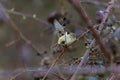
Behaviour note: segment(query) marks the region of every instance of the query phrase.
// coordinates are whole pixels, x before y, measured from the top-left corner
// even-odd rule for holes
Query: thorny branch
[[[110,58],[111,62],[112,64],[113,62],[113,57],[111,52],[109,48],[108,50],[103,43],[101,38],[100,35],[102,29],[103,29],[105,21],[106,21],[110,12],[111,8],[113,8],[113,6],[115,2],[115,0],[112,0],[110,1],[108,6],[106,10],[105,11],[105,16],[103,20],[99,26],[99,30],[97,32],[93,27],[93,23],[92,22],[85,11],[84,8],[82,8],[81,4],[79,4],[78,0],[69,0],[69,1],[75,8],[79,13],[80,15],[81,13],[82,17],[85,21],[86,23],[87,21],[88,27],[89,29],[90,27],[92,34],[93,32],[93,35],[95,38],[92,42],[91,41],[90,48],[93,44],[94,46],[95,40],[96,39],[96,40],[99,44],[101,48],[104,53],[105,57],[107,57],[109,61]],[[89,54],[89,48],[85,53],[82,60],[78,66],[77,70],[76,70],[71,79],[71,80],[75,80],[75,78],[79,69],[86,60]]]

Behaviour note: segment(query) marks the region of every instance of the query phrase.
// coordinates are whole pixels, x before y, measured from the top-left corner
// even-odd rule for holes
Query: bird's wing
[[[59,37],[60,33],[58,32],[64,33],[64,27],[55,19],[54,21],[55,33],[59,34],[58,35]]]

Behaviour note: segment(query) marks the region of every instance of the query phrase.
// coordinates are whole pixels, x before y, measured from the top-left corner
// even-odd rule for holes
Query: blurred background
[[[52,52],[51,51],[51,46],[55,44],[56,44],[56,35],[54,35],[54,27],[50,22],[49,24],[48,19],[51,13],[56,12],[60,13],[63,6],[65,8],[63,9],[67,14],[67,15],[71,20],[71,22],[65,27],[70,31],[74,32],[78,31],[78,34],[81,30],[82,28],[83,32],[87,27],[86,28],[86,23],[83,21],[81,17],[77,12],[71,5],[67,0],[0,0],[0,4],[4,7],[0,7],[0,80],[9,80],[9,78],[12,74],[11,70],[12,71],[22,68],[34,68],[36,69],[40,67],[42,63],[43,58],[51,56]],[[60,59],[60,63],[69,64],[71,58],[74,58],[81,57],[84,53],[86,49],[84,45],[84,39],[83,39],[74,44],[74,47],[66,52],[64,56]],[[94,24],[96,23],[95,19],[96,11],[100,9],[104,9],[103,10],[107,7],[105,6],[99,6],[88,4],[87,4],[83,2],[82,4],[88,13]],[[15,25],[23,35],[24,35],[27,42],[31,41],[31,45],[27,44],[24,40],[22,40],[18,32],[11,26]],[[118,20],[120,20],[120,15],[119,17],[120,12],[119,9],[114,9],[114,13],[117,17]],[[102,3],[106,3],[110,0],[87,0],[90,1],[96,1]],[[11,19],[12,24],[8,21],[6,15],[9,15],[10,21]],[[31,80],[34,78],[30,77],[27,79],[24,80]],[[39,56],[38,52],[45,55],[40,56],[42,55]],[[120,1],[118,0],[117,3],[119,6]],[[6,14],[5,11],[1,8],[3,8],[6,10]],[[14,80],[19,80],[22,78],[18,79],[20,78],[16,79]],[[59,55],[60,54],[55,54],[55,56]],[[84,1],[86,0],[82,0]]]

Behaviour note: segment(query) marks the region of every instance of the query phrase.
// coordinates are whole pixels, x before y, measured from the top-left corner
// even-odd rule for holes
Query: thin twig
[[[47,22],[39,18],[33,16],[36,14],[30,15],[26,14],[12,10],[5,10],[10,14],[12,14],[24,17],[30,18],[34,19],[34,20],[39,22],[40,23],[44,24],[48,26],[49,26],[52,25]]]
[[[11,24],[13,29],[19,34],[20,38],[26,42],[27,44],[31,46],[31,48],[33,48],[34,52],[35,50],[37,54],[38,52],[41,56],[43,54],[38,50],[36,48],[31,42],[30,40],[26,38],[23,34],[18,28],[14,22],[13,22],[11,18],[9,21]]]
[[[108,3],[100,2],[96,0],[80,0],[81,3],[86,4],[94,5],[99,7],[103,6],[101,7],[107,7],[108,5]],[[114,5],[114,7],[112,8],[119,9],[120,9],[120,5],[116,5],[118,4]]]
[[[46,73],[42,80],[44,80],[45,79],[52,68],[60,58],[64,55],[65,49],[64,50],[64,51],[60,53],[60,55],[55,59],[56,60],[52,62],[52,64],[49,69]],[[76,42],[79,41],[83,36],[84,38],[84,35],[88,33],[89,31],[90,33],[90,29],[87,29],[85,32],[78,36],[78,37],[73,43],[68,46],[68,47],[72,45]],[[97,25],[96,24],[94,28],[96,28]]]
[[[14,40],[13,40],[5,44],[6,47],[8,47],[18,42],[20,39],[16,39]]]
[[[53,60],[53,62],[49,69],[46,73],[42,80],[44,80],[47,76],[49,72],[52,68],[53,66],[54,68],[54,66],[59,59],[64,55],[65,49],[64,51],[60,53],[60,54],[55,60],[54,62]],[[79,35],[79,36],[73,43],[68,46],[69,47],[70,46],[81,39],[83,36],[89,32],[90,32],[90,29],[86,30],[83,34]],[[97,26],[93,27],[96,28],[96,27]]]
[[[110,78],[109,80],[115,80],[115,74],[113,74]]]
[[[110,78],[109,80],[120,80],[120,73],[114,73]]]
[[[69,0],[69,1],[75,8],[79,13],[80,14],[81,14],[84,21],[88,24],[88,28],[91,29],[92,34],[96,40],[99,44],[101,48],[102,52],[103,50],[104,55],[108,60],[112,60],[113,59],[111,55],[113,54],[111,52],[110,49],[106,48],[103,42],[102,43],[102,39],[99,34],[100,34],[101,30],[100,28],[98,31],[98,32],[93,28],[93,24],[89,17],[88,16],[84,9],[81,5],[82,4],[79,4],[78,0]],[[106,20],[108,16],[108,13],[105,13],[105,17],[106,16],[103,20],[99,27],[103,27]],[[109,11],[110,12],[111,7],[112,9],[112,3],[106,11],[108,12]]]
[[[89,76],[92,75],[101,74],[105,74],[111,72],[111,73],[116,72],[114,73],[120,74],[120,66],[119,65],[117,66],[111,67],[111,66],[106,68],[105,66],[99,65],[86,65],[88,66],[84,66],[80,68],[77,75],[80,75],[78,76],[83,75]],[[66,76],[71,75],[75,72],[75,71],[77,67],[77,65],[75,66],[70,67],[72,66],[65,66],[57,67],[53,67],[49,73],[48,73],[47,77],[50,77],[48,76],[55,74],[53,73],[57,73],[57,69],[60,68],[61,69],[61,73],[64,75],[68,75]],[[34,72],[34,77],[43,77],[41,76],[45,75],[45,73],[50,69],[48,68],[42,68],[38,70],[36,70],[35,74]],[[93,69],[95,70],[92,70]]]
[[[65,50],[62,50],[62,51],[58,57],[53,61],[50,67],[42,79],[42,80],[46,80],[45,79],[50,71],[54,66],[59,59],[64,55]]]
[[[77,75],[81,76],[82,75],[91,76],[92,75],[101,74],[105,74],[109,72],[114,73],[112,72],[116,73],[114,72],[118,73],[116,75],[116,79],[118,77],[120,77],[120,65],[112,67],[108,67],[106,68],[105,66],[99,65],[94,66],[96,65],[92,66],[93,65],[88,65],[84,67],[81,67]],[[37,78],[42,77],[43,77],[48,70],[50,68],[42,67],[38,69],[34,68],[27,68],[25,69],[21,68],[13,70],[5,70],[1,73],[0,74],[4,74],[9,72],[10,73],[12,74],[8,75],[9,76],[7,80],[14,80],[18,77],[22,75],[28,76],[26,75],[31,74],[34,76],[32,77],[39,77]],[[62,74],[66,76],[70,75],[75,71],[77,66],[71,66],[73,67],[69,66],[63,66],[59,67],[53,67],[52,69],[47,76],[49,78],[53,77],[54,76],[56,75],[54,74],[58,72],[57,69],[60,69]],[[91,66],[94,70],[92,72],[91,68]],[[114,80],[115,80],[115,78],[113,79]]]
[[[26,72],[32,72],[36,71],[36,69],[32,69],[28,68],[29,69],[18,69],[14,71],[11,71],[13,72],[9,75],[12,76],[7,80],[14,80],[21,75]],[[14,76],[14,74],[15,74],[15,75]]]
[[[33,45],[29,39],[27,39],[17,26],[14,22],[10,17],[7,11],[3,6],[1,3],[0,5],[5,11],[5,16],[8,17],[8,23],[10,23],[12,28],[14,29],[21,39],[25,41],[26,43],[32,47],[35,52],[36,50],[36,53],[42,54],[42,53],[38,51],[34,45]]]

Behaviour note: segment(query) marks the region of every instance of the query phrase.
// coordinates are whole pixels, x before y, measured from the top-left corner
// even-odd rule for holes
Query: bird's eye
[[[60,34],[63,32],[59,31],[59,35]]]
[[[66,17],[64,17],[63,20],[66,21]]]
[[[62,41],[61,44],[65,44],[65,41]]]
[[[64,24],[63,22],[63,26],[66,26],[65,22]]]
[[[70,32],[67,32],[67,34],[70,34]]]
[[[60,34],[63,36],[65,34]]]
[[[112,24],[108,24],[108,27],[112,27]]]
[[[85,45],[86,46],[89,44],[86,42]]]

